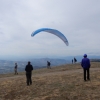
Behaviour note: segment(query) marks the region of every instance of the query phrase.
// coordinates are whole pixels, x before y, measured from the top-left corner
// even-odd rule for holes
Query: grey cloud
[[[41,0],[43,1],[37,0],[29,0],[27,1],[23,0],[17,1],[9,0],[1,0],[0,3],[0,42],[2,47],[2,51],[1,49],[0,52],[3,52],[4,56],[5,54],[18,55],[22,55],[20,54],[27,55],[32,55],[30,54],[37,55],[45,56],[48,55],[55,55],[59,56],[68,55],[77,55],[84,54],[84,52],[94,52],[96,55],[96,52],[100,53],[100,49],[99,45],[100,45],[99,41],[100,33],[100,20],[99,22],[100,14],[100,5],[99,7],[100,1],[98,0],[71,0],[49,0],[51,1],[45,0]],[[69,46],[67,48],[65,45],[59,38],[50,34],[42,33],[34,37],[31,37],[31,33],[35,30],[43,27],[48,27],[57,29],[63,33],[67,38],[69,42]],[[23,48],[25,49],[23,51],[22,47]],[[6,52],[5,48],[6,49],[8,50]],[[16,46],[16,47],[13,46],[17,45]],[[28,45],[28,50],[27,48]]]

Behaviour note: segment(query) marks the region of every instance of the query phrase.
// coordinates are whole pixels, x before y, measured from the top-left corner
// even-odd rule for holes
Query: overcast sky
[[[100,55],[100,0],[0,0],[0,58],[19,57],[50,57],[71,56],[83,55],[85,52],[89,55]],[[69,46],[66,46],[62,40],[56,36],[51,34],[48,34],[45,32],[40,33],[33,37],[31,37],[31,33],[40,28],[51,28],[56,29],[63,33],[65,35],[69,42]]]

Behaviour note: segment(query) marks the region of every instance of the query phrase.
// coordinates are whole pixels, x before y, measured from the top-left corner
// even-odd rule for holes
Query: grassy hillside
[[[4,75],[0,75],[0,100],[99,100],[100,98],[100,70],[95,71],[91,70],[91,81],[84,82],[83,79],[83,75],[82,70],[80,64],[68,64],[70,65],[65,65],[54,67],[51,69],[47,69],[45,68],[33,71],[33,78],[32,76],[33,84],[30,86],[26,86],[26,81],[25,72],[19,73],[19,75],[18,76],[13,74],[14,73]],[[98,62],[94,63],[91,63],[91,67],[94,68],[100,68],[100,63],[96,63]],[[74,72],[77,70],[79,70],[79,72]],[[81,69],[81,73],[80,71]]]

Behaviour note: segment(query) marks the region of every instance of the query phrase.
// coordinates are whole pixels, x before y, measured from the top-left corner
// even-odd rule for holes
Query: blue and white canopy
[[[53,34],[57,36],[61,39],[62,39],[64,43],[68,46],[69,44],[67,38],[59,31],[55,29],[46,28],[43,28],[39,29],[33,32],[32,33],[31,35],[32,37],[39,33],[43,31],[49,33]]]

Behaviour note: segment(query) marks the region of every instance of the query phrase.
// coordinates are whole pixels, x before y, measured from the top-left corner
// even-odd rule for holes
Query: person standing
[[[72,60],[72,65],[73,63],[73,58]]]
[[[47,62],[47,68],[51,69],[50,65],[52,64],[48,61]]]
[[[25,68],[26,74],[27,84],[28,86],[32,84],[32,79],[31,79],[33,67],[30,63],[30,61],[29,61]]]
[[[17,70],[18,66],[16,62],[15,65],[15,70],[14,68],[15,72],[15,75],[18,74]]]
[[[90,80],[90,75],[89,71],[91,64],[90,66],[90,61],[88,57],[87,59],[87,54],[84,54],[83,58],[84,57],[81,62],[81,65],[83,69],[84,73],[84,81],[89,80]]]
[[[74,63],[78,62],[77,61],[77,60],[74,56]]]

